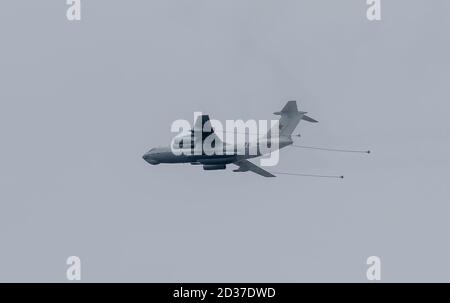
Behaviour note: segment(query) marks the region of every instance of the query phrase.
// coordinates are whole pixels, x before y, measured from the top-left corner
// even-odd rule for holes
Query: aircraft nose
[[[146,153],[145,153],[142,158],[147,162],[150,164],[154,165],[159,164],[159,161],[156,159],[155,158],[151,151],[150,151]]]
[[[148,162],[151,158],[151,154],[150,152],[146,152],[142,157],[144,160]]]

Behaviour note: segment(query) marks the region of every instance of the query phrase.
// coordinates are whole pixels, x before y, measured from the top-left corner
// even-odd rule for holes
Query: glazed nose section
[[[150,164],[154,165],[159,164],[159,162],[156,158],[155,154],[151,150],[149,151],[143,155],[143,159]]]
[[[146,152],[142,157],[146,162],[149,158],[150,160],[150,152]]]

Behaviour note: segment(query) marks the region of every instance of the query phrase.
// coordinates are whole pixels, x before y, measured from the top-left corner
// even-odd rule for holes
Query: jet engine
[[[206,170],[222,170],[226,169],[226,165],[224,164],[219,164],[215,165],[203,165],[203,169]]]

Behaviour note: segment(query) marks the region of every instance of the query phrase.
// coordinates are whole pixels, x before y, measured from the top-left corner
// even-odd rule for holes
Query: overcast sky
[[[446,0],[412,0],[382,1],[382,21],[370,23],[366,18],[366,0],[301,0],[156,0],[152,1],[82,0],[82,21],[67,22],[65,1],[7,0],[0,4],[0,156],[0,281],[66,281],[67,256],[81,257],[83,282],[329,282],[366,281],[367,256],[380,256],[383,282],[450,281],[449,207],[450,99],[450,2]],[[192,119],[194,110],[208,113],[213,119],[268,119],[289,100],[299,100],[299,107],[320,122],[316,124],[300,123],[301,144],[373,150],[371,155],[343,154],[288,148],[282,150],[277,171],[345,175],[344,181],[286,176],[265,179],[255,174],[226,171],[203,171],[200,166],[180,165],[149,166],[141,157],[149,148],[170,143],[170,124],[176,119]]]

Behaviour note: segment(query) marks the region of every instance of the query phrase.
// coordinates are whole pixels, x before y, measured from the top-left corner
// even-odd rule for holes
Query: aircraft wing
[[[214,128],[213,130],[209,116],[210,115],[202,115],[198,116],[194,124],[194,128],[191,131],[196,142],[198,140],[204,141],[207,137],[213,133],[214,133]]]
[[[233,171],[238,172],[242,172],[251,171],[262,176],[267,177],[276,177],[276,176],[258,166],[247,160],[241,160],[233,163],[238,166],[239,166],[239,168]]]

